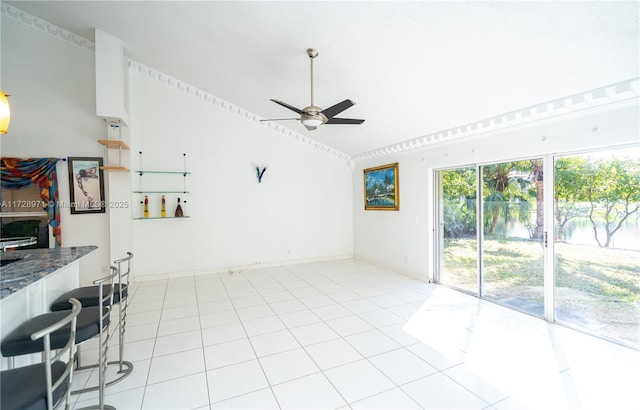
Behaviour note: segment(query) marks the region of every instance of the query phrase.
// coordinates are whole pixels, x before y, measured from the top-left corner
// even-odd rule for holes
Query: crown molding
[[[128,64],[130,71],[136,74],[144,76],[152,80],[174,89],[208,104],[212,105],[220,109],[228,111],[248,121],[254,122],[255,124],[273,131],[316,150],[333,157],[353,168],[355,164],[350,156],[342,152],[323,144],[318,141],[298,133],[290,129],[273,122],[267,121],[260,121],[265,118],[259,116],[231,103],[168,75],[160,72],[133,60],[129,60]]]
[[[357,154],[351,158],[354,162],[401,153],[406,153],[436,145],[442,144],[517,128],[529,127],[540,122],[557,121],[625,107],[638,103],[640,99],[640,78],[631,79],[591,90],[513,111],[475,122],[448,129],[409,140]]]
[[[73,46],[93,54],[95,53],[95,44],[93,42],[37,17],[25,12],[22,10],[4,3],[0,3],[2,16],[6,16],[10,20],[20,23],[33,29]]]

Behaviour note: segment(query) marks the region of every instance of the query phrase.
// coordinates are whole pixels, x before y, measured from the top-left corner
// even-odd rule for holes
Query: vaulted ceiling
[[[222,2],[212,1],[112,2],[4,1],[10,5],[93,41],[95,27],[121,39],[128,57],[232,103],[264,118],[292,117],[296,115],[268,99],[275,98],[302,109],[310,103],[308,47],[314,47],[320,54],[314,61],[315,104],[324,108],[350,97],[357,104],[339,116],[366,119],[363,125],[325,125],[308,132],[297,120],[279,123],[351,156],[539,103],[640,76],[639,2],[316,2]]]

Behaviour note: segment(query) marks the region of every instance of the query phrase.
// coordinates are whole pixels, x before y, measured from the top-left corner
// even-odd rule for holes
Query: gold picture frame
[[[399,211],[399,176],[398,163],[385,165],[366,169],[363,170],[364,186],[364,210],[384,210]]]

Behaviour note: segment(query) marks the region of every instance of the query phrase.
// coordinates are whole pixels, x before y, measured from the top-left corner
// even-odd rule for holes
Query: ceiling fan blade
[[[288,104],[278,100],[274,99],[269,99],[272,101],[277,104],[278,104],[295,112],[299,114],[303,114],[304,112],[301,110]]]
[[[299,120],[299,118],[275,118],[273,119],[263,119],[259,120],[262,122],[271,121],[278,121],[295,120]]]
[[[358,119],[338,118],[331,118],[324,124],[355,124],[353,125],[361,124],[366,120],[362,119]]]
[[[305,125],[306,129],[310,131],[316,130],[317,128],[317,126],[309,126]]]
[[[329,119],[356,104],[352,101],[353,100],[347,99],[343,101],[330,107],[323,110],[322,113],[324,115]]]

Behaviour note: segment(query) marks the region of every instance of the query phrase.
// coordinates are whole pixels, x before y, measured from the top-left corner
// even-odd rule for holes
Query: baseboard
[[[411,278],[429,283],[433,282],[432,278],[425,274],[401,268],[397,266],[386,264],[377,260],[373,259],[360,255],[355,255],[354,253],[353,259],[357,260],[385,269],[398,273]]]
[[[141,282],[157,280],[163,280],[211,274],[236,273],[258,269],[287,266],[311,263],[350,259],[354,259],[354,254],[344,254],[342,255],[334,255],[319,257],[297,259],[276,261],[255,263],[240,265],[225,266],[199,270],[184,271],[155,274],[135,275],[132,280],[134,282]]]

